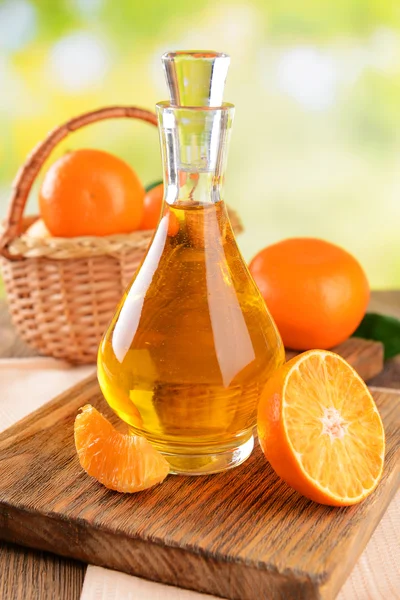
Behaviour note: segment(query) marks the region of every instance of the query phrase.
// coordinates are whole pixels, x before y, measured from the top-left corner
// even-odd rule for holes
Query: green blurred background
[[[163,51],[178,49],[212,49],[228,52],[232,57],[225,98],[237,107],[228,168],[226,199],[240,213],[246,229],[238,241],[247,260],[262,247],[285,237],[302,235],[319,236],[344,246],[360,259],[374,288],[400,288],[400,2],[375,0],[249,0],[222,2],[212,0],[200,2],[153,0],[0,0],[0,218],[5,215],[13,176],[33,146],[54,126],[77,114],[106,104],[133,104],[149,108],[167,96],[160,60]],[[161,169],[157,131],[146,124],[114,121],[95,125],[69,138],[52,156],[52,160],[68,149],[85,146],[104,148],[128,160],[146,183],[160,177]],[[37,185],[30,200],[29,212],[36,212]]]

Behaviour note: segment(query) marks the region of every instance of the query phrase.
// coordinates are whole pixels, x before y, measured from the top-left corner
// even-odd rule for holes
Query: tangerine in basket
[[[139,229],[142,230],[146,230],[155,229],[159,221],[162,208],[164,188],[163,182],[156,182],[156,183],[148,187],[144,199],[144,208],[142,220]]]
[[[164,188],[163,181],[158,180],[146,187],[146,192],[144,200],[144,210],[142,220],[139,229],[142,230],[150,230],[156,228],[160,219],[163,204]],[[179,172],[179,178],[180,186],[184,186],[187,179],[187,174],[184,172]],[[198,174],[191,174],[190,178],[194,177]]]
[[[109,153],[95,149],[81,149],[67,153],[51,165],[44,178],[39,194],[40,213],[46,226],[52,235],[60,237],[91,236],[103,236],[131,232],[138,229],[143,215],[144,188],[137,175],[129,165],[119,158]]]
[[[249,268],[276,323],[286,347],[301,350],[306,350],[316,348],[329,349],[343,342],[356,330],[366,311],[370,294],[368,280],[359,262],[348,252],[336,245],[320,239],[310,238],[291,238],[269,246],[257,254],[251,262]]]
[[[295,357],[274,373],[264,388],[258,408],[258,435],[262,450],[275,472],[294,489],[308,498],[320,503],[335,506],[352,505],[365,499],[377,486],[382,474],[385,450],[385,435],[383,425],[374,401],[365,383],[354,370],[341,356],[328,351],[312,350]]]
[[[81,466],[88,474],[110,489],[122,492],[129,493],[141,491],[160,483],[165,479],[169,471],[169,464],[159,452],[143,437],[118,432],[104,416],[91,405],[85,405],[75,419],[74,430],[75,444]]]

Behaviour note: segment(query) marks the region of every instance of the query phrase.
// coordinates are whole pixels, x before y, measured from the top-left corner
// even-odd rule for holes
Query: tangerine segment
[[[385,447],[385,436],[382,422],[374,401],[366,385],[350,365],[341,357],[331,352],[312,349],[294,358],[276,372],[263,391],[258,413],[258,432],[262,450],[277,474],[296,490],[312,500],[329,505],[342,506],[354,504],[366,498],[376,487],[382,475]]]
[[[75,420],[74,428],[75,444],[81,466],[86,472],[108,488],[116,491],[132,493],[144,490],[163,481],[169,472],[169,464],[159,452],[143,437],[118,432],[104,416],[92,406],[88,404],[83,407]]]

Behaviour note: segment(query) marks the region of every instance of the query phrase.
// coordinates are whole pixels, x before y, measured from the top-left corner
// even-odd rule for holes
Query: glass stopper
[[[229,55],[212,51],[179,51],[163,54],[162,61],[170,95],[170,102],[172,106],[189,107],[217,107],[222,106],[225,83],[230,61]]]

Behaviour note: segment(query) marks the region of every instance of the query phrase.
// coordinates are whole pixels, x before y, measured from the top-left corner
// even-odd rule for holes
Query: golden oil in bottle
[[[246,443],[251,443],[259,395],[267,379],[284,361],[283,347],[275,326],[237,248],[224,203],[220,202],[206,206],[168,207],[160,223],[151,247],[136,277],[122,300],[112,323],[101,344],[99,354],[99,380],[105,398],[118,415],[131,426],[134,433],[144,435],[170,460],[173,470],[187,472],[208,472],[228,467],[232,453]]]

